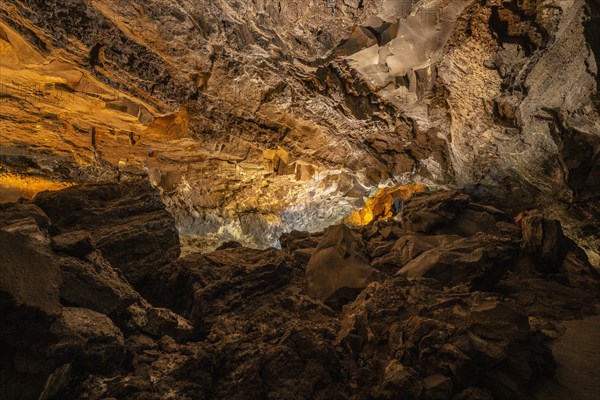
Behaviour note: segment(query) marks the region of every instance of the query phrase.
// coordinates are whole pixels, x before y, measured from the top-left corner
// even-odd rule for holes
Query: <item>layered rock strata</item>
[[[1,96],[0,145],[0,192],[14,198],[15,193],[33,194],[23,188],[25,176],[61,184],[86,181],[127,180],[143,174],[161,189],[188,249],[209,249],[228,239],[259,247],[273,245],[282,232],[294,229],[317,231],[340,220],[383,185],[416,181],[434,187],[449,186],[465,188],[476,197],[519,213],[525,207],[538,207],[562,221],[566,233],[585,247],[593,261],[598,263],[598,150],[600,145],[598,108],[599,6],[596,0],[508,0],[464,1],[434,0],[314,1],[309,5],[293,0],[274,2],[209,2],[150,0],[142,6],[120,0],[70,1],[9,0],[0,5]]]

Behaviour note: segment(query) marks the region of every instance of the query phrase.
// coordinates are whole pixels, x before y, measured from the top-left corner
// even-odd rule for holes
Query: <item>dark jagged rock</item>
[[[437,374],[438,375],[431,375],[427,377],[423,380],[424,389],[423,398],[425,400],[445,400],[450,398],[453,391],[453,387],[452,380],[445,376]]]
[[[355,301],[344,308],[344,319],[355,320],[353,329],[342,328],[341,342],[344,346],[353,335],[364,336],[354,347],[354,351],[358,350],[358,360],[366,360],[377,354],[391,354],[404,365],[411,366],[417,372],[406,376],[414,387],[420,386],[419,381],[431,375],[441,374],[450,378],[455,384],[455,392],[472,385],[489,385],[488,377],[502,373],[507,375],[507,382],[511,382],[522,391],[538,368],[535,360],[549,352],[542,346],[538,345],[534,336],[530,331],[527,316],[510,304],[505,304],[500,298],[487,297],[477,293],[468,295],[454,296],[432,288],[421,282],[410,283],[400,278],[392,278],[381,284],[371,284]],[[505,370],[505,365],[513,363],[526,367],[524,371],[513,369]],[[384,350],[379,347],[385,343]]]
[[[84,231],[74,231],[68,233],[62,234],[52,237],[51,243],[52,247],[55,251],[67,254],[79,258],[83,258],[92,252],[95,248],[90,232]]]
[[[404,205],[403,212],[403,222],[405,227],[410,231],[422,233],[428,233],[432,232],[438,227],[442,225],[449,225],[467,205],[469,201],[469,197],[462,193],[455,191],[444,191],[431,194],[416,194]]]
[[[420,398],[423,391],[423,385],[421,381],[417,379],[417,373],[413,370],[404,366],[398,361],[393,359],[385,366],[383,378],[383,382],[373,390],[372,395],[374,399],[381,400],[408,400]]]
[[[280,252],[274,249],[264,250],[254,250],[241,247],[221,249],[207,255],[195,254],[180,259],[171,265],[163,268],[147,278],[143,285],[143,293],[154,304],[169,308],[191,319],[197,332],[206,334],[215,318],[221,313],[241,307],[246,302],[282,287],[291,280],[292,272]]]
[[[494,397],[490,391],[477,387],[470,387],[462,391],[452,398],[452,400],[494,400]]]
[[[108,372],[118,369],[125,356],[124,338],[122,333],[107,316],[85,308],[64,307],[60,316],[50,328],[50,332],[59,340],[47,349],[47,354],[62,358],[71,358],[75,369],[93,372]]]
[[[178,341],[184,341],[190,339],[193,335],[193,328],[190,322],[181,316],[168,309],[154,307],[142,300],[130,306],[123,314],[120,318],[125,327],[131,332],[140,332],[151,335],[155,338],[159,338],[166,335]]]
[[[433,278],[448,286],[454,286],[460,284],[465,284],[472,290],[491,290],[509,268],[518,254],[518,243],[510,238],[499,237],[492,235],[479,233],[467,238],[461,238],[444,245],[436,247],[423,253],[403,266],[396,274],[410,278]]]
[[[510,217],[495,209],[472,202],[461,193],[424,194],[410,209],[411,214],[425,216],[438,208],[443,215],[432,224],[415,219],[415,225],[383,220],[360,229],[337,225],[323,234],[290,233],[281,238],[282,249],[255,250],[231,244],[211,253],[188,255],[152,271],[137,282],[140,295],[97,249],[75,258],[69,232],[78,240],[81,229],[60,233],[59,225],[47,227],[36,208],[6,206],[8,224],[0,229],[0,307],[3,312],[0,334],[0,348],[6,356],[0,364],[1,394],[8,399],[51,398],[122,399],[324,399],[357,400],[382,399],[430,400],[471,399],[524,400],[530,397],[531,382],[538,376],[552,377],[555,365],[548,343],[564,333],[559,321],[594,314],[599,280],[580,248],[565,240],[566,254],[552,273],[536,270],[529,250],[544,249],[543,240],[509,223]],[[356,265],[369,269],[371,275],[343,302],[317,298],[307,285],[307,270],[317,274]],[[132,195],[125,191],[122,198],[96,199],[94,204],[127,207]],[[133,242],[140,252],[146,243]],[[56,246],[64,234],[66,246]],[[32,294],[37,291],[48,295],[37,298]],[[49,279],[37,280],[39,274],[46,274]],[[150,214],[162,221],[163,213]],[[66,212],[57,221],[71,218]],[[108,221],[101,229],[109,233]],[[407,225],[425,232],[413,232]]]
[[[33,218],[38,226],[42,229],[46,229],[50,224],[50,220],[46,214],[38,207],[36,205],[29,202],[22,202],[20,203],[0,203],[0,228],[14,223],[22,219]]]
[[[2,273],[0,274],[1,282],[2,296],[5,301],[16,306],[38,311],[49,316],[55,315],[60,310],[59,295],[59,288],[61,280],[60,273],[49,252],[47,243],[39,242],[22,235],[7,232],[6,227],[0,232],[2,251],[0,251]]]
[[[61,298],[69,304],[75,305],[93,310],[107,315],[120,312],[124,310],[140,298],[139,294],[132,288],[126,280],[115,271],[112,267],[99,253],[95,252],[91,254],[84,260],[68,257],[58,258],[57,264],[61,270],[62,280],[60,291]]]
[[[43,390],[47,377],[61,365],[59,360],[46,357],[45,348],[54,340],[49,333],[50,325],[61,315],[61,307],[59,299],[60,273],[57,267],[53,262],[45,245],[39,242],[29,242],[25,236],[0,230],[0,351],[2,355],[0,363],[0,397],[7,399],[23,399],[36,398]]]
[[[375,272],[370,266],[361,249],[361,240],[346,225],[338,225],[328,229],[323,238],[311,256],[306,267],[307,292],[312,296],[325,302],[344,301],[346,297],[361,291],[373,278]]]
[[[392,244],[392,248],[384,254],[374,259],[371,264],[376,269],[393,274],[409,262],[419,256],[426,251],[442,246],[446,245],[461,238],[460,236],[452,235],[428,235],[407,233]]]
[[[169,263],[179,256],[179,239],[174,220],[166,210],[158,192],[146,180],[120,184],[86,184],[69,188],[58,192],[44,192],[37,195],[34,201],[52,220],[52,233],[63,234],[79,231],[89,232],[97,247],[113,267],[121,269],[129,281],[135,284],[147,274]]]
[[[546,219],[539,213],[534,213],[523,218],[520,223],[523,234],[523,247],[526,252],[530,254],[537,270],[547,273],[554,273],[558,272],[563,262],[571,243],[569,239],[564,236],[559,221]]]

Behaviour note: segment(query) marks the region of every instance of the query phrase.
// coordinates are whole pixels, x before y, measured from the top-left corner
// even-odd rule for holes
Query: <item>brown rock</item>
[[[85,231],[89,232],[97,247],[113,267],[121,269],[129,281],[135,284],[147,274],[167,264],[179,256],[179,238],[174,219],[166,210],[158,192],[146,181],[137,181],[125,184],[86,184],[69,188],[58,192],[44,192],[37,195],[34,201],[51,219],[53,228],[63,234],[78,231]]]
[[[52,334],[59,338],[59,342],[48,349],[48,353],[68,357],[74,358],[73,364],[74,368],[80,368],[86,371],[109,371],[120,365],[125,355],[124,337],[120,330],[116,327],[110,319],[104,315],[88,309],[65,307],[62,312],[61,317],[54,322],[51,328]]]
[[[486,234],[477,234],[471,237],[459,239],[427,251],[406,264],[396,274],[410,278],[433,278],[448,286],[465,284],[472,290],[491,290],[508,269],[512,261],[518,254],[517,243],[511,240]]]
[[[34,218],[37,225],[42,229],[46,229],[50,224],[50,220],[46,214],[37,206],[28,202],[22,202],[20,203],[0,203],[0,228],[10,225],[19,220],[30,218]]]
[[[47,355],[45,350],[52,342],[54,338],[49,332],[51,324],[61,315],[61,307],[59,298],[60,274],[50,255],[49,246],[20,234],[0,230],[0,351],[3,355],[0,365],[0,397],[10,399],[21,399],[38,398],[43,391],[48,378],[64,361]],[[33,226],[37,227],[35,220],[31,219]]]
[[[470,387],[455,395],[451,400],[494,400],[494,396],[487,390],[477,387]]]
[[[90,232],[85,231],[75,231],[62,234],[52,237],[51,241],[52,247],[55,251],[64,253],[79,258],[83,258],[92,252],[95,249]]]
[[[396,360],[390,360],[387,364],[384,370],[383,382],[375,389],[373,396],[375,399],[388,400],[396,399],[403,400],[411,400],[420,398],[423,388],[422,382],[418,380],[416,372],[410,368],[406,367]]]
[[[426,400],[447,400],[451,398],[453,390],[453,385],[451,379],[445,376],[441,375],[433,375],[426,377],[423,381],[424,390],[423,397]]]
[[[309,294],[325,302],[332,300],[336,296],[345,290],[350,292],[362,290],[372,280],[375,271],[370,267],[366,258],[362,253],[360,239],[346,225],[339,225],[328,229],[320,244],[312,255],[306,268],[307,289]]]
[[[455,191],[443,191],[432,194],[420,194],[418,193],[406,202],[403,209],[403,223],[406,228],[414,232],[428,233],[433,231],[437,226],[449,225],[454,219],[467,205],[469,201],[469,197],[465,194]]]
[[[538,271],[548,273],[558,272],[563,262],[571,243],[563,234],[561,226],[559,221],[546,219],[540,214],[534,213],[525,217],[521,220],[521,224],[523,235],[523,247],[526,252],[530,254]]]
[[[62,281],[60,288],[60,297],[70,304],[90,309],[107,315],[120,312],[124,310],[141,297],[121,275],[116,272],[112,267],[100,254],[96,252],[88,256],[87,260],[81,260],[69,257],[63,257],[56,259],[61,271]]]

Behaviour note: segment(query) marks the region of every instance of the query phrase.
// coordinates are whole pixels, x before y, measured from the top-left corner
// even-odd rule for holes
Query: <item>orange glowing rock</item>
[[[54,191],[63,189],[74,185],[74,183],[68,182],[58,182],[39,177],[31,176],[26,176],[11,174],[0,174],[0,202],[11,202],[23,198],[31,199],[38,193],[43,191],[50,190]]]
[[[411,197],[414,193],[426,191],[426,186],[416,183],[412,183],[408,185],[400,185],[392,187],[380,189],[374,196],[369,198],[365,201],[365,205],[362,209],[353,211],[343,222],[353,225],[366,225],[376,220],[388,219],[394,215],[393,209],[394,199],[399,198],[406,200]]]

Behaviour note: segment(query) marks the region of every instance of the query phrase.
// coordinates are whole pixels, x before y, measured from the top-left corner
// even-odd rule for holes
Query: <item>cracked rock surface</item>
[[[538,381],[556,384],[552,342],[573,327],[581,325],[576,321],[597,314],[600,277],[581,248],[561,232],[561,224],[538,213],[524,217],[519,228],[508,215],[457,190],[418,194],[406,203],[402,221],[391,219],[353,228],[339,224],[322,233],[292,232],[281,237],[282,249],[250,249],[232,241],[209,253],[191,253],[149,270],[138,280],[130,280],[120,264],[110,262],[122,250],[105,242],[121,240],[118,236],[95,241],[95,227],[80,224],[74,234],[65,238],[63,222],[75,217],[82,221],[94,219],[97,208],[65,208],[60,217],[45,214],[32,202],[9,203],[0,207],[0,305],[2,328],[0,332],[0,394],[3,399],[353,399],[527,399],[540,394]],[[94,193],[97,206],[110,215],[138,205],[141,198],[158,198],[160,193],[144,180],[122,184],[86,184],[54,192],[41,192],[36,199],[82,198]],[[133,254],[161,242],[172,247],[167,235],[129,241]],[[136,218],[149,224],[164,223],[164,214],[140,207]],[[576,398],[586,398],[591,388],[567,383],[566,391]],[[117,229],[128,221],[109,217],[102,226]],[[578,364],[584,375],[595,373]],[[557,347],[559,357],[565,357],[564,347]],[[80,252],[82,239],[90,249]],[[561,251],[547,253],[550,245]],[[572,330],[564,340],[573,340]],[[563,372],[557,378],[564,385]]]
[[[380,185],[419,182],[434,188],[458,187],[515,215],[525,208],[538,207],[562,222],[566,234],[585,247],[593,263],[598,263],[600,119],[598,115],[599,3],[595,0],[534,0],[310,1],[227,1],[149,0],[140,5],[122,0],[70,1],[8,0],[0,5],[1,96],[0,143],[0,194],[4,200],[33,195],[32,182],[41,187],[103,181],[128,181],[143,175],[160,189],[181,233],[185,251],[209,250],[230,239],[261,249],[276,243],[281,233],[293,230],[318,231],[343,219]]]

